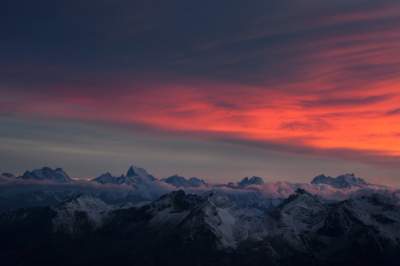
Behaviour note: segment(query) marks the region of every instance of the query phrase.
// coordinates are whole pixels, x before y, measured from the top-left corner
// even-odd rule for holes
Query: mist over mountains
[[[124,175],[115,176],[108,172],[89,180],[74,180],[62,169],[45,167],[26,172],[20,176],[4,172],[0,178],[0,258],[4,265],[189,265],[352,265],[397,265],[400,258],[400,193],[398,189],[369,183],[353,174],[345,174],[335,177],[320,175],[310,179],[310,183],[270,182],[260,177],[245,177],[239,181],[220,184],[211,184],[198,177],[186,178],[177,174],[166,178],[158,179],[141,167],[131,166]]]

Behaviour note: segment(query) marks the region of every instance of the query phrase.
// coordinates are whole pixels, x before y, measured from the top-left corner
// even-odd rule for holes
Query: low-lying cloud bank
[[[232,198],[253,198],[261,204],[271,205],[276,204],[285,199],[299,190],[303,190],[327,200],[340,200],[359,195],[378,192],[392,194],[397,197],[400,193],[398,189],[369,183],[353,174],[346,174],[335,177],[320,175],[313,178],[310,183],[269,182],[260,177],[246,177],[237,182],[233,182],[217,184],[209,183],[200,178],[194,177],[188,178],[176,175],[167,178],[159,179],[151,175],[143,168],[131,166],[126,173],[120,176],[115,176],[108,172],[89,180],[79,180],[73,179],[61,168],[54,169],[47,167],[26,172],[20,176],[7,173],[3,173],[0,178],[0,208],[5,209],[33,206],[53,205],[77,196],[86,195],[97,197],[110,204],[123,205],[134,205],[154,200],[165,194],[177,190],[184,190],[188,193],[198,194],[213,193],[220,193]]]

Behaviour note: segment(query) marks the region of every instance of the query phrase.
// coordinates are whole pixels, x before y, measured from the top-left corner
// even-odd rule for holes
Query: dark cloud
[[[330,107],[353,106],[361,106],[374,104],[386,101],[394,96],[390,95],[377,95],[375,96],[370,96],[366,97],[360,96],[356,96],[349,98],[328,98],[330,97],[321,98],[314,100],[302,101],[301,104],[304,107],[310,108],[311,107]]]
[[[297,121],[293,121],[285,122],[281,124],[281,128],[284,129],[295,131],[322,131],[331,129],[333,127],[328,122],[324,120],[319,118],[315,118],[315,119],[304,122]]]
[[[400,115],[400,108],[395,109],[391,110],[386,113],[388,115]]]
[[[375,76],[393,75],[399,71],[399,61],[388,64],[372,64],[358,63],[360,59],[373,59],[377,56],[372,49],[365,49],[371,43],[380,44],[382,49],[399,49],[397,43],[393,41],[396,30],[400,23],[398,2],[387,0],[378,2],[369,0],[324,2],[318,1],[253,1],[245,7],[241,1],[204,1],[197,3],[176,0],[172,1],[130,1],[123,0],[111,1],[42,1],[36,4],[26,0],[2,2],[0,26],[2,31],[0,53],[2,59],[0,69],[7,70],[0,76],[2,84],[40,87],[44,85],[53,88],[60,84],[101,84],[108,79],[129,78],[138,79],[153,73],[162,82],[166,79],[180,80],[184,77],[193,77],[223,80],[255,84],[270,84],[281,85],[288,80],[310,80],[321,74],[319,66],[329,63],[329,73],[323,74],[331,80],[340,79],[344,82]],[[342,52],[330,57],[331,51]],[[354,50],[346,54],[349,47]],[[328,77],[336,72],[336,76]]]

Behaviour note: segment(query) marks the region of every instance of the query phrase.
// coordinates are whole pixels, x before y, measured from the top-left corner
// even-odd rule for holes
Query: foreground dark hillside
[[[374,194],[338,202],[328,202],[303,190],[299,190],[276,207],[257,211],[258,207],[240,207],[238,203],[224,195],[212,193],[203,196],[188,194],[183,191],[172,192],[150,203],[135,207],[113,207],[96,198],[85,196],[78,196],[55,206],[29,208],[3,212],[0,216],[0,258],[3,265],[206,265],[340,265],[397,265],[400,260],[400,210],[396,200],[386,195]]]

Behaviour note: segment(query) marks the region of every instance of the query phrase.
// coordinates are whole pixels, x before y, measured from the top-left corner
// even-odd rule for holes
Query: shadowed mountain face
[[[187,179],[187,178],[178,175],[174,175],[167,178],[161,180],[169,184],[178,188],[182,188],[197,187],[207,186],[207,183],[203,180],[199,178],[193,177]]]
[[[95,182],[102,184],[123,184],[127,185],[138,186],[138,185],[150,182],[155,181],[155,178],[146,171],[145,169],[133,166],[131,166],[128,170],[126,174],[127,175],[122,175],[117,177],[113,176],[108,172],[104,174],[101,175],[93,180]]]
[[[239,182],[238,181],[238,186],[241,187],[245,187],[253,185],[260,185],[264,184],[264,180],[260,177],[254,176],[250,177],[246,177]]]
[[[263,210],[257,207],[241,207],[240,200],[230,198],[222,194],[209,193],[201,196],[187,193],[181,190],[169,193],[150,203],[135,207],[123,207],[110,205],[97,198],[85,196],[78,196],[55,206],[31,208],[5,212],[0,215],[0,232],[2,236],[0,247],[1,258],[5,265],[123,265],[260,265],[313,265],[352,265],[357,262],[366,265],[396,265],[400,257],[400,211],[398,199],[383,194],[373,194],[338,202],[330,203],[303,190],[299,190],[279,205]]]
[[[343,188],[362,187],[368,185],[362,178],[357,177],[353,174],[345,174],[343,175],[337,176],[336,178],[328,176],[322,175],[316,176],[311,182],[312,184],[316,184],[317,185],[322,184],[331,186],[335,188]]]
[[[140,167],[130,167],[125,175],[117,176],[107,173],[89,181],[72,180],[63,170],[46,168],[27,172],[20,177],[9,174],[2,174],[0,185],[0,260],[5,265],[212,265],[253,265],[300,266],[304,265],[327,266],[362,264],[367,266],[384,265],[395,266],[400,259],[400,194],[398,190],[371,184],[349,173],[335,178],[322,175],[314,178],[310,184],[293,184],[286,182],[269,183],[258,177],[245,178],[236,183],[214,185],[197,178],[187,178],[177,175],[159,180]]]
[[[48,167],[42,167],[44,168],[34,170],[32,171],[27,171],[21,176],[19,178],[28,180],[45,181],[51,181],[65,183],[72,181],[72,179],[60,168],[52,169]]]

